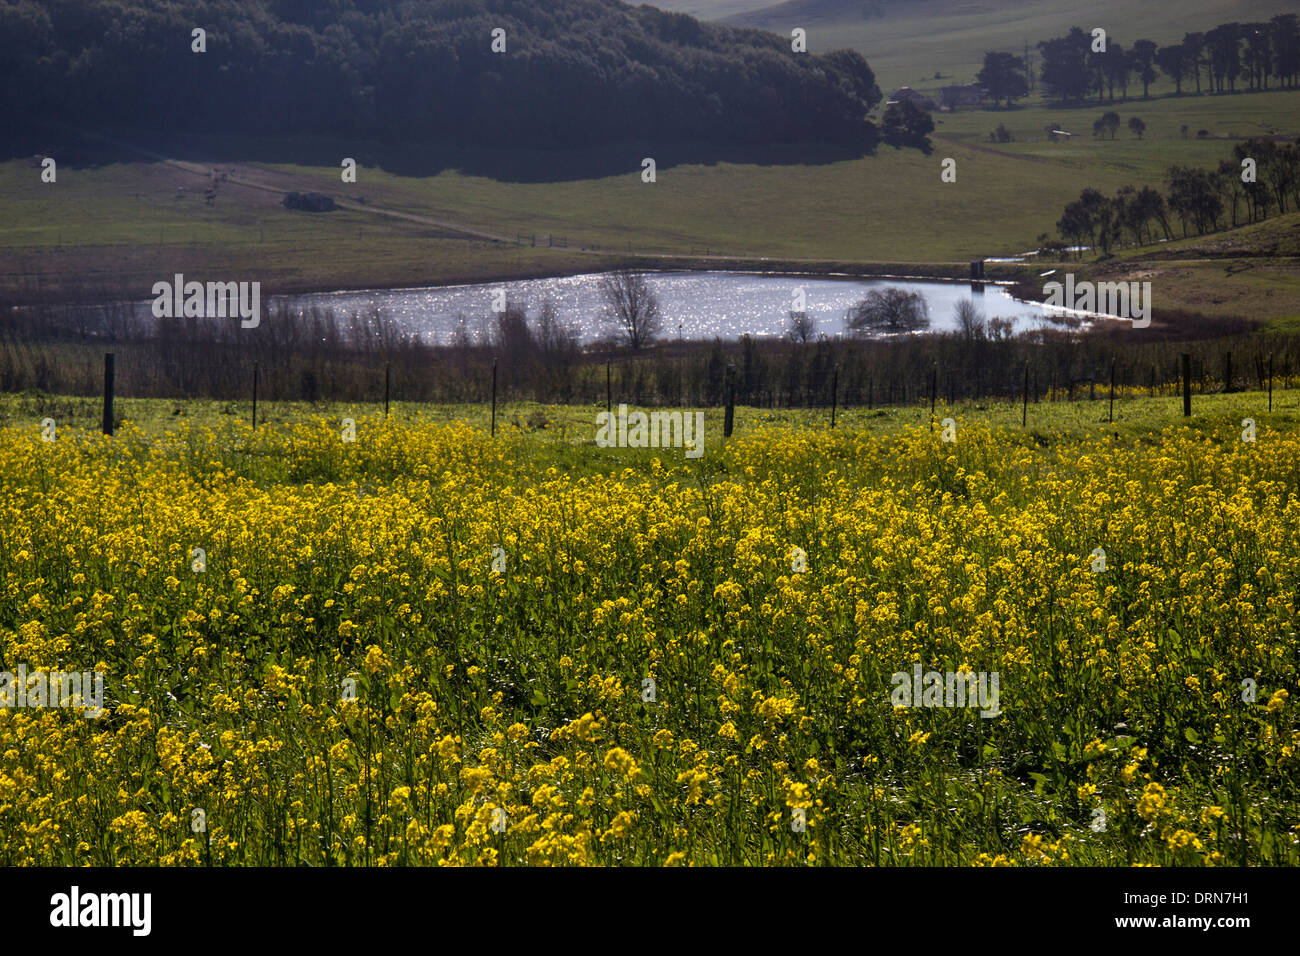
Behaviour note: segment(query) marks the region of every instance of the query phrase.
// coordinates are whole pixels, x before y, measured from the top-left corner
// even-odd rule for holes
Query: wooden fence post
[[[1273,398],[1272,400],[1273,384],[1273,355],[1270,351],[1268,363],[1268,406],[1269,412],[1272,412]]]
[[[1183,389],[1183,412],[1185,418],[1191,416],[1191,357],[1189,353],[1182,353],[1181,357],[1182,365]]]
[[[831,427],[834,428],[836,423],[837,400],[838,380],[838,364],[833,369],[832,388],[832,404]]]
[[[114,419],[113,412],[115,373],[115,353],[105,353],[102,430],[105,435],[112,436],[114,432]]]
[[[1113,424],[1113,414],[1115,395],[1115,362],[1113,358],[1110,367],[1110,384],[1109,407],[1109,422]]]
[[[1027,426],[1027,413],[1029,393],[1029,363],[1026,361],[1024,373],[1024,385],[1022,411],[1022,428]]]
[[[931,432],[934,428],[937,386],[937,361],[932,366],[931,372],[930,389],[930,412]]]
[[[727,366],[726,383],[726,403],[724,417],[724,438],[728,438],[732,435],[734,423],[734,381],[735,367],[733,363]]]

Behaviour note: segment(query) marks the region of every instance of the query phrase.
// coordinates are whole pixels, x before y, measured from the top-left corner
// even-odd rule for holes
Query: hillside
[[[349,129],[313,136],[285,129],[269,134],[171,129],[163,136],[166,117],[95,115],[78,128],[93,137],[112,120],[124,148],[111,150],[69,137],[60,142],[58,186],[42,186],[29,155],[0,164],[0,201],[5,211],[0,282],[9,293],[48,283],[64,292],[147,287],[154,275],[194,271],[249,275],[285,291],[447,283],[591,271],[624,254],[663,267],[851,268],[876,269],[908,262],[908,269],[951,276],[973,258],[1015,256],[1054,236],[1063,211],[1087,187],[1113,197],[1125,186],[1165,191],[1171,165],[1215,169],[1242,139],[1300,135],[1300,92],[1288,90],[1174,97],[1155,89],[1150,100],[1062,106],[1031,97],[1012,108],[936,114],[932,155],[884,146],[870,155],[808,143],[683,146],[646,135],[640,143],[543,149],[522,137],[505,147],[405,145],[404,149]],[[1293,255],[1236,253],[1257,260],[1250,269],[1209,267],[1201,256],[1162,274],[1179,279],[1161,297],[1198,312],[1271,318],[1300,315]],[[688,26],[696,21],[643,8],[576,0],[581,8],[633,18],[643,38],[646,24]],[[284,209],[279,200],[287,190],[324,191],[339,201],[339,210],[322,217]],[[1104,110],[1144,122],[1145,134],[1087,135]],[[763,59],[798,62],[781,36],[744,33]],[[357,157],[357,181],[340,185],[340,156]],[[642,182],[639,163],[645,155],[657,160],[658,181]],[[809,14],[843,14],[843,5],[805,3]],[[745,84],[715,77],[720,102]],[[701,37],[734,38],[729,28],[696,25]],[[940,162],[956,160],[956,182],[940,180]],[[214,169],[220,175],[210,204],[201,199]],[[1075,131],[1068,141],[1046,137],[1047,126]],[[832,34],[809,19],[812,43]],[[57,115],[78,116],[86,104],[73,102]],[[1071,19],[1043,26],[1044,33],[1062,33]],[[1006,142],[989,140],[999,124],[1009,133]],[[1142,250],[1121,249],[1120,259],[1144,258]],[[907,18],[873,20],[893,30]],[[1225,14],[1194,3],[1211,21]],[[869,67],[857,56],[830,60]],[[93,34],[77,40],[100,50]],[[952,17],[973,16],[959,5]],[[651,98],[667,104],[672,92]]]
[[[404,144],[435,143],[502,148],[586,147],[643,140],[735,145],[819,141],[864,148],[872,143],[872,128],[862,120],[881,98],[869,66],[856,52],[792,57],[788,41],[768,33],[704,24],[688,16],[606,0],[429,0],[423,3],[341,0],[326,9],[260,0],[236,5],[212,3],[190,9],[140,0],[73,0],[46,6],[24,0],[0,6],[0,110],[11,129],[45,136],[50,126],[141,124],[180,133],[247,135],[331,135]]]
[[[129,153],[60,168],[58,187],[30,188],[39,172],[23,160],[0,164],[0,202],[5,210],[0,283],[12,290],[37,280],[94,286],[110,281],[146,289],[160,271],[250,275],[284,290],[416,285],[595,270],[613,253],[664,257],[659,265],[734,267],[737,257],[865,263],[911,263],[948,274],[974,257],[1014,255],[1036,247],[1039,233],[1053,234],[1064,207],[1087,185],[1112,196],[1125,184],[1163,189],[1168,166],[1177,163],[1213,168],[1245,137],[1300,132],[1300,92],[1270,92],[1226,97],[1166,97],[1119,106],[1122,117],[1144,117],[1148,133],[1108,140],[1084,136],[1053,144],[1041,135],[1047,121],[1084,129],[1101,113],[1097,106],[1063,110],[1040,106],[1003,112],[963,111],[941,117],[933,156],[886,147],[863,159],[810,156],[802,146],[755,153],[747,161],[706,163],[655,149],[661,167],[657,183],[645,185],[633,163],[620,175],[591,174],[562,181],[511,182],[450,167],[421,176],[375,162],[368,147],[338,142],[239,142],[220,137],[197,138],[185,144],[185,155],[205,161],[166,165]],[[1164,275],[1191,279],[1162,288],[1162,300],[1208,314],[1248,314],[1261,318],[1300,315],[1294,251],[1234,253],[1277,260],[1245,270],[1205,261]],[[330,193],[345,206],[323,217],[283,209],[277,197],[289,189]],[[357,184],[340,187],[338,169],[327,160],[292,161],[293,152],[311,155],[330,157],[355,148],[360,163]],[[584,152],[518,151],[511,161],[580,170]],[[211,206],[202,201],[209,167],[228,173]],[[989,143],[987,134],[1001,121],[1014,133],[1013,142]],[[957,182],[940,183],[940,160],[957,160]],[[1170,249],[1121,251],[1120,258],[1165,255]],[[1205,139],[1180,137],[1182,125],[1208,130]],[[1231,233],[1216,233],[1200,243],[1226,242]]]
[[[1187,31],[1207,29],[1226,21],[1266,20],[1279,13],[1296,11],[1296,4],[1287,0],[1189,0],[1134,3],[1129,0],[1099,0],[1082,8],[1071,0],[790,0],[784,3],[724,16],[726,24],[764,29],[785,35],[796,25],[807,29],[810,52],[848,45],[871,61],[882,88],[909,85],[917,88],[972,81],[986,50],[1022,52],[1042,40],[1065,33],[1070,26],[1102,27],[1126,46],[1143,37],[1162,43],[1179,39]]]
[[[718,20],[750,11],[762,9],[771,4],[765,0],[654,0],[648,4],[667,11],[680,12],[705,20]]]

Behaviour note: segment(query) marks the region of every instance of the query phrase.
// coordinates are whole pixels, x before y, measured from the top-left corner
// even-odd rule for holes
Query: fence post
[[[608,359],[606,364],[607,376],[607,414],[612,414],[612,381],[611,364]]]
[[[832,406],[831,427],[834,428],[836,423],[837,400],[838,378],[838,364],[833,369],[832,390]]]
[[[1272,398],[1273,386],[1273,355],[1270,351],[1268,365],[1268,407],[1270,414],[1272,411],[1272,406],[1273,402]]]
[[[114,432],[114,418],[113,413],[115,366],[115,353],[105,353],[103,411],[102,430],[105,435],[112,436]]]
[[[930,414],[931,432],[934,428],[937,385],[937,361],[932,364],[930,386]]]
[[[494,356],[492,371],[492,395],[491,418],[491,435],[495,437],[496,404],[497,402],[497,379],[498,373],[497,360]]]
[[[1113,424],[1113,414],[1115,395],[1115,361],[1113,358],[1110,365],[1110,384],[1109,407],[1109,416],[1108,421]]]
[[[1225,354],[1224,375],[1224,394],[1232,393],[1232,353],[1230,351]]]
[[[387,362],[385,370],[385,417],[389,416],[390,396],[390,384],[391,362]]]
[[[724,438],[728,438],[732,435],[734,423],[734,378],[735,368],[734,364],[728,364],[726,378],[726,402],[724,418]]]
[[[1022,411],[1022,428],[1027,426],[1027,413],[1029,394],[1029,376],[1030,370],[1028,361],[1026,362],[1024,373],[1024,385]]]
[[[1181,358],[1182,366],[1183,388],[1183,412],[1185,418],[1191,416],[1191,355],[1188,353],[1182,353]]]
[[[252,404],[252,426],[255,430],[257,426],[257,408],[258,390],[259,368],[259,363],[255,361],[254,366]]]

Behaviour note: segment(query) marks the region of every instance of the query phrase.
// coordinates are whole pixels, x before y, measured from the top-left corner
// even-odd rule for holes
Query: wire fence
[[[1257,354],[1247,363],[1227,352],[1218,356],[1219,379],[1206,357],[1181,352],[1172,379],[1154,364],[1143,367],[1113,359],[1098,370],[1095,362],[1085,375],[1064,374],[1028,359],[995,375],[966,379],[934,362],[927,368],[882,373],[879,367],[847,363],[844,352],[817,372],[817,381],[785,389],[765,378],[756,383],[753,364],[706,362],[703,384],[688,381],[683,364],[665,378],[624,357],[574,366],[562,404],[715,407],[726,407],[726,435],[730,435],[736,405],[773,409],[827,408],[831,427],[845,409],[928,405],[932,419],[938,410],[966,400],[1019,403],[1023,426],[1031,424],[1031,407],[1044,403],[1103,403],[1109,421],[1115,420],[1117,402],[1182,395],[1184,416],[1193,415],[1194,396],[1251,389],[1262,393],[1260,411],[1273,411],[1274,393],[1294,387],[1290,357],[1283,374],[1274,354]],[[96,385],[78,394],[103,397],[103,430],[111,435],[118,420],[117,400],[129,398],[210,398],[225,400],[257,426],[259,403],[346,401],[381,404],[386,415],[395,402],[432,402],[428,368],[389,360],[349,366],[346,395],[303,377],[306,368],[291,361],[267,361],[257,357],[168,359],[146,354],[116,351],[101,353],[99,363],[87,362],[85,373]],[[526,400],[547,401],[535,393],[536,382],[512,383],[498,356],[488,363],[467,365],[457,387],[458,403],[491,404],[494,429],[498,402]]]

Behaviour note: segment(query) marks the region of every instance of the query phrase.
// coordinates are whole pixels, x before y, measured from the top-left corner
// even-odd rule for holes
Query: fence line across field
[[[261,360],[244,363],[193,363],[151,359],[146,363],[153,368],[164,367],[190,371],[200,369],[234,369],[243,374],[251,374],[251,427],[257,428]],[[111,436],[114,430],[114,404],[117,376],[116,352],[105,352],[104,363],[102,431]],[[736,398],[736,367],[732,361],[725,367],[723,395],[724,415],[724,438],[733,435]],[[934,361],[924,384],[912,389],[913,402],[928,393],[931,431],[935,429],[940,366]],[[1031,370],[1033,374],[1035,404],[1040,400],[1037,371],[1030,362],[1024,362],[1021,394],[1022,428],[1028,428]],[[1192,354],[1185,352],[1180,355],[1183,417],[1192,416]],[[1257,358],[1261,390],[1266,389],[1268,412],[1273,412],[1274,356],[1269,352],[1266,365]],[[832,366],[829,402],[830,412],[830,427],[834,429],[841,404],[839,390],[840,365]],[[491,368],[491,435],[495,437],[498,399],[499,360],[494,357]],[[908,405],[908,382],[891,379],[888,405]],[[386,361],[383,370],[383,398],[385,419],[391,413],[392,363]],[[1112,357],[1109,370],[1108,423],[1114,423],[1117,362]],[[611,412],[614,405],[612,359],[606,363],[606,411]],[[1224,354],[1224,394],[1234,391],[1232,372],[1232,352]],[[874,404],[874,379],[868,377],[866,409],[872,409]],[[1096,399],[1096,371],[1086,380],[1090,387],[1089,402]],[[1155,369],[1151,366],[1150,397],[1155,398]],[[1070,380],[1067,402],[1073,402],[1075,379]],[[1054,402],[1055,384],[1054,379],[1047,392],[1049,402]],[[900,386],[902,402],[894,403],[894,389]],[[1014,405],[1016,389],[1014,380],[1008,393]],[[774,404],[775,390],[768,390],[768,397]],[[954,405],[950,383],[950,405]],[[842,406],[847,409],[851,406],[846,400]],[[1206,391],[1202,376],[1202,395]]]

